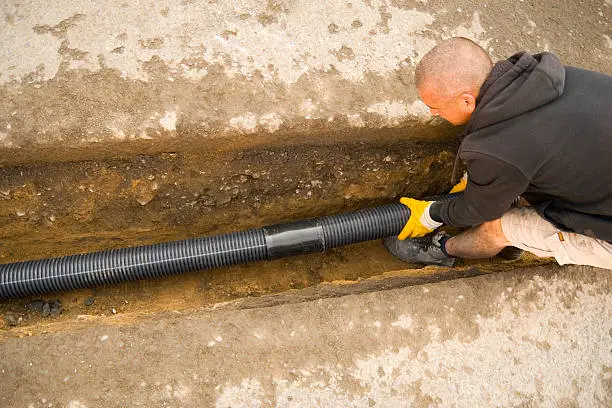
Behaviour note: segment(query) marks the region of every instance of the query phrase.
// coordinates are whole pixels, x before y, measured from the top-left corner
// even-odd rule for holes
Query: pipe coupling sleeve
[[[269,259],[274,259],[289,256],[317,252],[322,252],[326,250],[323,229],[317,219],[308,219],[295,222],[264,227],[265,240]]]

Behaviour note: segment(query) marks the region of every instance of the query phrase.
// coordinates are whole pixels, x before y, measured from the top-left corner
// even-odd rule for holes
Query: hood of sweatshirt
[[[522,52],[514,55],[506,60],[496,63],[489,77],[481,87],[475,110],[466,127],[466,134],[477,130],[506,120],[539,107],[552,101],[557,98],[563,93],[565,80],[565,67],[555,55],[546,52],[534,55]]]

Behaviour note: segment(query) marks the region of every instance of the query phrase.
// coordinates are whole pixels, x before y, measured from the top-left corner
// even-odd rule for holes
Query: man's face
[[[470,94],[465,93],[455,98],[442,98],[434,90],[424,85],[421,89],[418,89],[419,94],[423,102],[429,107],[431,114],[440,116],[454,125],[463,125],[468,122],[475,107],[475,98]]]

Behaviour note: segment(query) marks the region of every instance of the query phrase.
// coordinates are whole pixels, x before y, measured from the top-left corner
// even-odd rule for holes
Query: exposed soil
[[[105,161],[51,163],[38,166],[0,168],[0,216],[3,220],[0,230],[0,262],[5,263],[160,242],[217,234],[293,220],[336,213],[386,203],[401,195],[426,196],[448,189],[455,145],[448,143],[405,142],[391,144],[355,143],[351,145],[282,147],[225,152],[171,153]]]
[[[435,275],[437,280],[450,279],[459,276],[498,272],[528,266],[545,264],[551,261],[526,255],[519,261],[510,262],[496,258],[489,261],[459,261],[455,268],[450,269],[407,264],[395,259],[385,250],[380,241],[373,241],[335,249],[323,254],[312,254],[266,262],[220,268],[214,270],[188,273],[169,277],[125,283],[44,296],[43,300],[51,303],[57,298],[61,303],[61,314],[55,313],[45,316],[33,306],[40,297],[0,302],[0,313],[3,317],[0,336],[24,336],[69,329],[88,324],[99,324],[103,321],[109,324],[122,324],[152,313],[213,306],[223,302],[244,298],[253,298],[326,284],[341,285],[365,279],[375,279],[392,276],[415,279],[399,285],[427,282]],[[318,291],[314,290],[313,297],[337,296],[351,293],[351,288],[346,291]],[[381,289],[375,286],[372,290]]]
[[[200,154],[172,153],[96,162],[52,163],[30,167],[0,168],[0,214],[6,221],[0,227],[0,262],[5,263],[147,244],[222,233],[311,217],[331,214],[388,203],[403,195],[422,197],[448,190],[454,144],[407,141],[393,144],[359,143],[331,146],[295,146]],[[101,318],[112,322],[154,312],[209,306],[238,298],[255,297],[330,283],[348,282],[396,273],[402,276],[426,277],[442,273],[441,269],[404,264],[392,258],[379,242],[374,241],[336,249],[324,254],[314,254],[248,265],[242,265],[46,296],[42,299],[35,298],[0,302],[4,334],[26,335],[89,322]],[[484,273],[541,262],[528,257],[518,263],[490,262],[459,262],[457,269]]]

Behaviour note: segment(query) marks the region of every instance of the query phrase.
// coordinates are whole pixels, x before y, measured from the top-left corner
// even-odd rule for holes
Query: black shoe
[[[445,237],[451,237],[445,231],[439,231],[420,238],[407,239],[402,241],[395,236],[388,237],[383,240],[385,248],[396,258],[405,262],[422,263],[432,265],[452,266],[456,258],[445,255],[441,248],[440,240]]]

